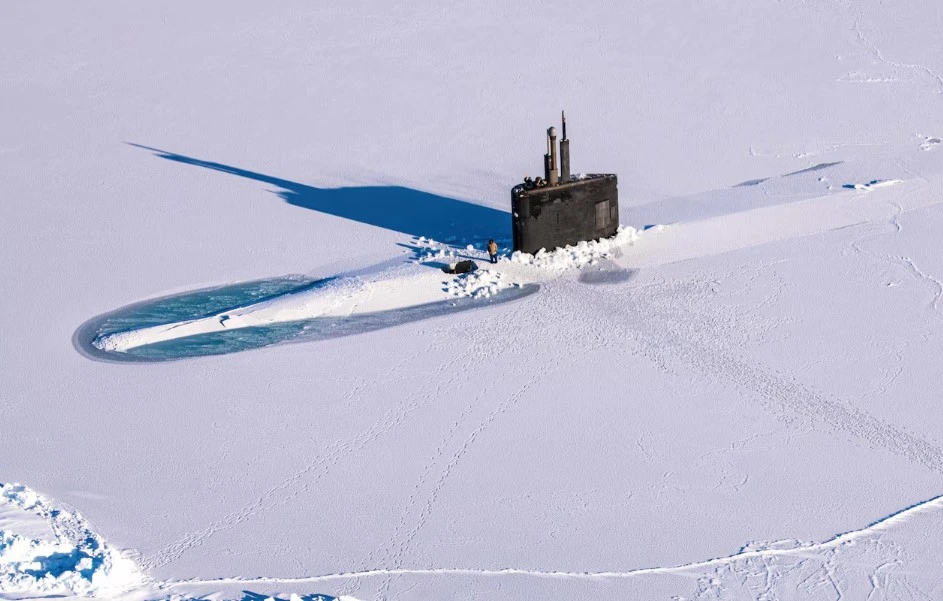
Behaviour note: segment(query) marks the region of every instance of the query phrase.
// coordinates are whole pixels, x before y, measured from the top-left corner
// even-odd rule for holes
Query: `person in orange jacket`
[[[487,249],[489,256],[490,262],[493,264],[497,263],[497,255],[498,249],[497,245],[493,239],[488,241]]]

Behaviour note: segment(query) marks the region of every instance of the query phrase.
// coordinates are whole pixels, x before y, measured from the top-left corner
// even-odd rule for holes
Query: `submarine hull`
[[[617,175],[613,174],[592,174],[554,185],[538,187],[515,186],[512,190],[512,225],[514,250],[534,254],[542,249],[551,250],[580,242],[613,236],[617,233],[619,221]]]

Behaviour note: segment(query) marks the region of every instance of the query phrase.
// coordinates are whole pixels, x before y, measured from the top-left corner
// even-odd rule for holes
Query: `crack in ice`
[[[541,578],[591,580],[631,578],[648,575],[666,575],[683,573],[730,564],[750,559],[805,555],[810,553],[837,548],[873,534],[881,533],[919,513],[943,508],[943,494],[928,500],[914,504],[871,523],[863,528],[839,534],[826,541],[781,549],[742,550],[732,555],[672,566],[640,568],[626,571],[563,571],[531,570],[516,568],[488,569],[458,568],[416,568],[376,569],[292,578],[276,578],[270,577],[248,578],[233,577],[229,578],[168,581],[166,585],[207,585],[230,584],[299,583],[383,576],[521,576]]]
[[[925,65],[920,64],[902,63],[886,59],[878,47],[866,37],[861,30],[861,24],[862,16],[860,12],[854,24],[854,31],[857,36],[859,41],[869,49],[879,61],[886,65],[898,68],[922,71],[936,82],[937,92],[943,94],[943,78],[930,68]]]

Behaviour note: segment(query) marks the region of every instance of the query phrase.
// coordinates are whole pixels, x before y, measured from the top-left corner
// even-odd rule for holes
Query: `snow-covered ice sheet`
[[[664,2],[434,3],[127,3],[105,1],[0,4],[0,283],[0,482],[21,482],[80,522],[99,546],[130,560],[146,584],[120,594],[127,598],[289,599],[291,594],[377,599],[768,598],[940,598],[942,447],[938,390],[943,389],[943,259],[938,244],[943,218],[939,117],[943,106],[943,23],[938,3]],[[151,299],[182,298],[178,322],[266,301],[264,295],[188,315],[191,292],[301,273],[303,283],[342,273],[378,278],[371,266],[395,264],[430,281],[428,290],[446,303],[481,300],[476,310],[386,321],[307,343],[143,365],[91,361],[73,348],[72,335],[88,319]],[[621,220],[638,238],[575,269],[551,270],[505,258],[493,269],[478,258],[491,237],[509,254],[509,188],[541,168],[545,127],[552,124],[566,108],[574,171],[618,173]],[[21,541],[69,545],[92,558],[98,553],[75,538],[55,539],[54,519],[24,512],[2,530]],[[468,253],[488,270],[456,281],[440,270]],[[90,588],[78,555],[71,587],[58,582],[57,594],[116,594]],[[533,282],[540,290],[503,303],[499,301],[517,282]],[[45,578],[41,567],[16,567],[11,578]],[[38,596],[42,586],[30,582],[9,597]]]
[[[118,598],[167,598],[184,599],[202,597],[210,590],[213,596],[227,596],[226,589],[248,587],[289,590],[340,581],[389,581],[390,577],[424,580],[473,579],[483,580],[515,578],[558,581],[563,589],[582,582],[597,586],[613,581],[646,582],[663,580],[663,576],[681,576],[696,580],[698,595],[705,593],[723,598],[733,594],[749,594],[754,580],[764,579],[767,587],[794,586],[797,593],[808,594],[824,587],[840,592],[838,583],[850,583],[854,593],[886,591],[894,596],[911,586],[899,572],[902,561],[887,561],[888,552],[902,553],[895,539],[912,528],[913,520],[939,524],[943,501],[941,495],[909,506],[855,530],[847,531],[821,542],[782,540],[771,543],[749,543],[733,554],[679,565],[651,567],[624,571],[580,572],[528,570],[508,567],[500,569],[449,568],[444,567],[376,569],[284,579],[242,577],[159,582],[142,575],[133,560],[115,550],[90,529],[81,516],[62,508],[23,485],[0,483],[0,598],[27,598],[31,596]],[[331,595],[287,593],[289,601],[304,599],[335,600]],[[262,594],[242,589],[243,598],[263,598]],[[357,601],[352,597],[343,595],[336,601]],[[264,597],[274,599],[277,593],[267,592]],[[667,586],[658,592],[671,591]]]
[[[151,360],[213,355],[262,347],[286,341],[303,342],[359,333],[412,321],[488,306],[481,302],[502,293],[499,302],[514,300],[536,291],[541,283],[567,271],[595,265],[639,239],[634,228],[622,228],[611,238],[584,242],[531,255],[519,252],[486,267],[477,267],[473,271],[444,279],[434,259],[455,258],[455,251],[423,237],[418,242],[416,268],[394,264],[366,270],[369,274],[340,275],[314,280],[302,277],[266,279],[144,301],[84,323],[73,337],[79,350],[92,357]],[[484,253],[469,244],[461,257],[483,261]],[[454,262],[446,272],[454,273]],[[144,347],[146,351],[128,354]]]

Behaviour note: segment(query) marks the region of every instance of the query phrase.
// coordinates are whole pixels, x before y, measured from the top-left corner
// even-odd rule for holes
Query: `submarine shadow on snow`
[[[291,205],[418,237],[422,236],[440,241],[451,239],[483,239],[510,236],[510,213],[497,209],[401,186],[373,186],[330,188],[320,188],[220,163],[195,158],[127,141],[128,145],[150,151],[156,156],[171,161],[221,172],[277,186],[275,194]]]

